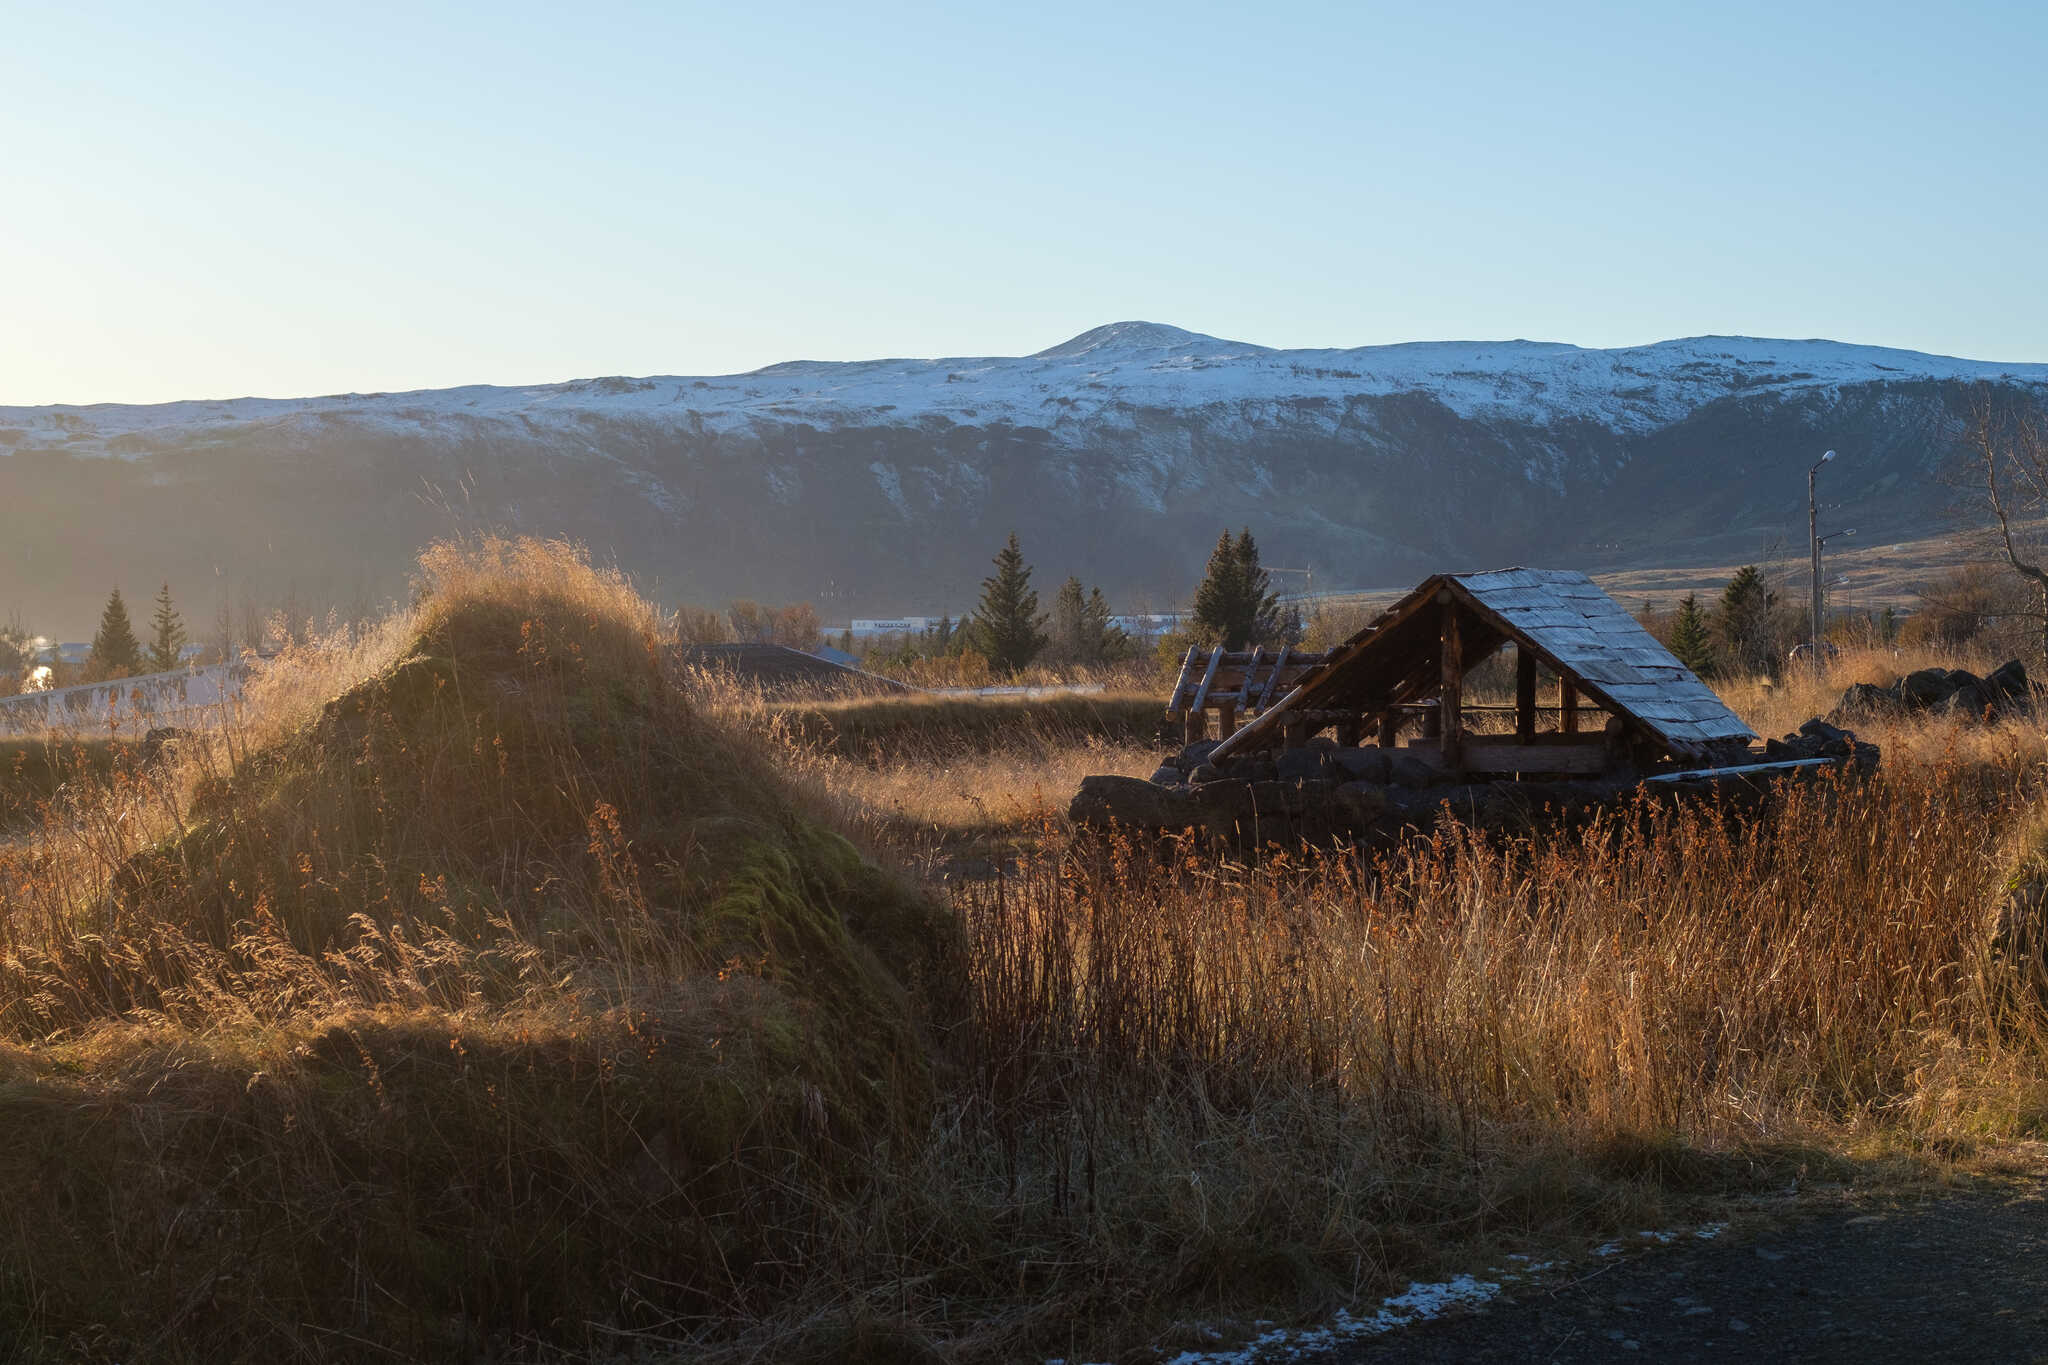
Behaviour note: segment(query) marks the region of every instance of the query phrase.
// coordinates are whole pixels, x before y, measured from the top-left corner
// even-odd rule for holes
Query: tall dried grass
[[[665,671],[653,609],[561,547],[489,541],[428,556],[416,607],[377,631],[288,658],[264,681],[243,727],[63,803],[0,851],[0,1013],[13,1140],[0,1174],[18,1196],[0,1223],[0,1310],[49,1355],[305,1358],[611,1347],[740,1360],[991,1360],[1110,1352],[1134,1334],[1169,1345],[1219,1316],[1313,1314],[1499,1246],[1610,1231],[1811,1163],[2039,1130],[2048,1119],[2048,1058],[2034,1004],[2000,986],[1983,925],[2040,789],[2048,748],[2030,726],[1889,720],[1865,728],[1889,753],[1874,780],[1789,791],[1761,817],[1643,805],[1575,830],[1504,842],[1451,825],[1375,857],[1293,853],[1250,865],[1073,835],[1055,817],[1080,772],[1150,769],[1142,702],[786,701],[685,686]],[[945,884],[961,944],[925,997],[890,987],[871,965],[906,961],[900,892],[815,826],[821,820],[942,867],[964,833],[1007,838],[977,875]],[[1854,676],[1914,662],[1870,657],[1819,683],[1729,689],[1766,734],[1793,728]],[[369,719],[396,705],[428,720],[392,738]],[[849,1039],[872,1065],[834,1061]]]

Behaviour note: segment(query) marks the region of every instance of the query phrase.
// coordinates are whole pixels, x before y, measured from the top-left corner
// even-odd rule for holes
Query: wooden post
[[[1336,737],[1339,747],[1356,747],[1361,741],[1362,722],[1357,717],[1338,721],[1336,728]]]
[[[1422,736],[1427,739],[1440,739],[1443,732],[1443,709],[1439,698],[1438,706],[1425,708],[1423,715]]]
[[[1446,767],[1456,772],[1461,766],[1462,732],[1462,645],[1456,600],[1447,589],[1440,593],[1438,599],[1441,611],[1441,674],[1440,707],[1442,730],[1441,750]]]
[[[1236,720],[1237,702],[1235,698],[1227,696],[1218,699],[1216,703],[1219,719],[1219,739],[1228,739],[1237,729]]]
[[[1206,738],[1206,713],[1201,710],[1190,708],[1184,715],[1183,729],[1184,745],[1191,745]]]
[[[1389,709],[1378,716],[1378,745],[1383,748],[1392,748],[1396,746],[1398,730],[1401,718],[1398,711]]]
[[[1283,749],[1299,749],[1305,747],[1309,736],[1309,721],[1304,717],[1289,715],[1282,722]]]
[[[1536,727],[1536,683],[1537,661],[1533,652],[1518,644],[1517,649],[1515,716],[1515,732],[1518,741],[1525,743],[1533,740]]]
[[[1559,681],[1560,715],[1560,731],[1564,734],[1576,734],[1579,730],[1578,705],[1579,701],[1577,689],[1570,679],[1561,677]]]

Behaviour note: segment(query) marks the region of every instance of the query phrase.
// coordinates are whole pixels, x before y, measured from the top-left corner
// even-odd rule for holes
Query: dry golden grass
[[[0,849],[0,1073],[10,1126],[0,1177],[16,1195],[0,1225],[0,1311],[32,1357],[315,1359],[618,1350],[740,1361],[1100,1359],[1135,1340],[1195,1344],[1192,1322],[1317,1314],[1487,1254],[1652,1225],[1798,1169],[1857,1179],[1879,1153],[1954,1152],[2048,1127],[2048,1056],[2038,1011],[1987,952],[1986,917],[2032,837],[2048,746],[2035,727],[1895,719],[1859,727],[1888,753],[1875,780],[1789,791],[1760,817],[1642,806],[1574,831],[1503,841],[1451,826],[1371,858],[1292,852],[1245,867],[1192,847],[1142,848],[1073,835],[1057,816],[1083,772],[1148,773],[1157,757],[1143,694],[1040,702],[766,698],[665,672],[652,609],[562,546],[487,541],[428,556],[418,608],[370,635],[313,648],[272,670],[242,724],[156,768],[125,766]],[[1766,734],[1825,711],[1843,686],[1924,661],[1871,656],[1840,661],[1826,685],[1728,686],[1731,701]],[[957,874],[942,884],[960,940],[820,824],[870,840],[889,861]]]

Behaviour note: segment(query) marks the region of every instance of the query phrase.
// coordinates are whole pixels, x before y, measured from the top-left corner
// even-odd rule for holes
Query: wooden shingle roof
[[[1721,699],[1585,574],[1571,570],[1513,568],[1489,572],[1447,575],[1477,607],[1497,618],[1508,634],[1533,645],[1561,675],[1570,676],[1585,692],[1663,739],[1674,754],[1687,755],[1719,746],[1754,742],[1756,735]]]
[[[1270,741],[1289,711],[1381,714],[1440,693],[1444,612],[1455,609],[1460,625],[1462,667],[1469,669],[1510,641],[1527,650],[1587,698],[1627,721],[1636,732],[1682,760],[1716,759],[1757,739],[1753,733],[1716,695],[1609,596],[1578,571],[1513,568],[1480,573],[1442,574],[1429,578],[1301,676],[1292,692],[1218,747],[1212,758]]]

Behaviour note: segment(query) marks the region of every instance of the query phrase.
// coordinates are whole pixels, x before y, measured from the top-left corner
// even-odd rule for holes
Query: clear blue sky
[[[131,401],[528,382],[613,373],[725,373],[785,359],[1030,352],[1102,321],[1139,317],[1272,345],[1328,347],[1421,339],[1533,337],[1605,346],[1711,332],[1843,339],[1991,359],[2048,361],[2048,6],[2015,4],[1415,5],[810,5],[389,7],[0,3],[0,403]]]

